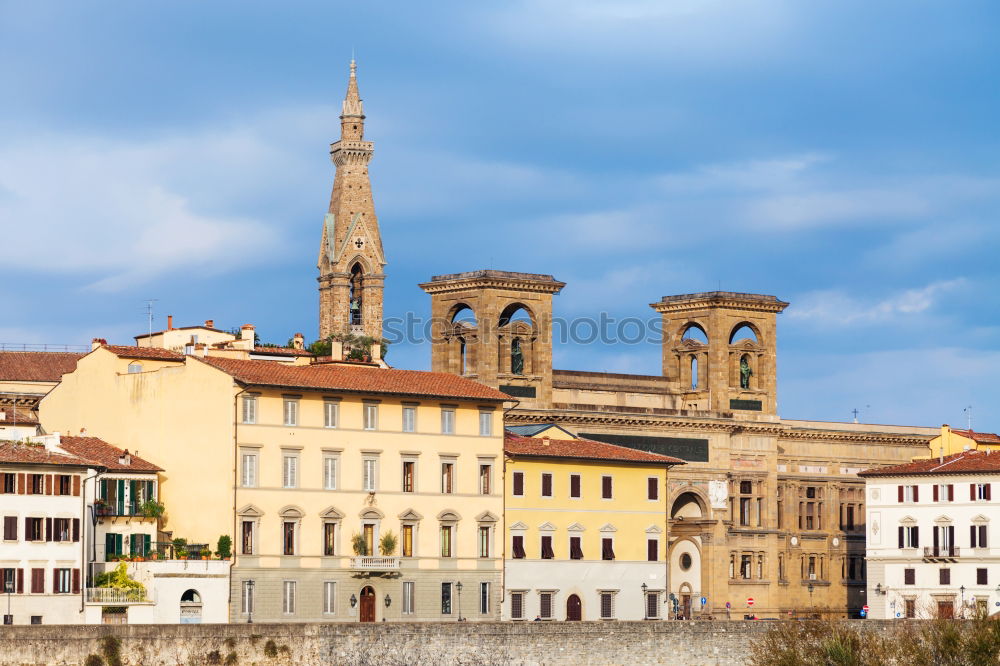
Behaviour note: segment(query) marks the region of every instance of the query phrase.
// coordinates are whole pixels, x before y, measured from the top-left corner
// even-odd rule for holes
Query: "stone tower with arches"
[[[664,375],[682,395],[682,408],[722,412],[776,414],[776,316],[789,304],[769,295],[716,291],[702,293],[667,296],[650,306],[662,315],[663,338],[662,357]]]
[[[437,276],[419,286],[432,297],[432,370],[462,375],[499,389],[527,405],[548,406],[552,401],[552,297],[566,285],[549,275],[488,270],[470,272]]]
[[[364,111],[357,84],[356,64],[352,59],[347,92],[342,106],[340,139],[330,145],[330,154],[336,170],[329,208],[324,220],[318,261],[319,277],[319,335],[322,340],[331,335],[366,335],[380,340],[382,334],[384,270],[386,262],[383,251],[378,221],[374,210],[368,166],[373,154],[373,142],[364,140]]]

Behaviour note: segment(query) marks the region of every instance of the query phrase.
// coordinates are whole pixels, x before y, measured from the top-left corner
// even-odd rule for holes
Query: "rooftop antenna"
[[[967,418],[967,429],[972,432],[973,426],[973,406],[969,405],[963,410],[966,414]]]
[[[147,304],[145,308],[148,322],[148,332],[151,337],[152,329],[152,324],[154,316],[153,311],[153,304],[159,300],[157,299],[148,299],[144,302]]]

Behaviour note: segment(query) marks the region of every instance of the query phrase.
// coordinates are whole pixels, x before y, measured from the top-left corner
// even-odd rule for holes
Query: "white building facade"
[[[859,474],[866,481],[867,523],[867,601],[870,617],[879,619],[971,617],[978,613],[993,615],[1000,611],[1000,452],[971,450],[948,456],[866,471]]]

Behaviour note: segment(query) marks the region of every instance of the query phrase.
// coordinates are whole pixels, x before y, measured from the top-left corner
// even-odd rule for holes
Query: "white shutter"
[[[330,490],[336,489],[336,458],[332,457],[326,457],[324,460],[324,488]]]

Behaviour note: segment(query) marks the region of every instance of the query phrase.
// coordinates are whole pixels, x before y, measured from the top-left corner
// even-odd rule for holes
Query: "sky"
[[[316,256],[333,177],[327,146],[339,136],[339,112],[353,51],[375,154],[370,171],[387,261],[386,317],[428,316],[430,298],[416,286],[433,275],[486,268],[551,274],[568,284],[553,302],[561,318],[652,318],[650,304],[665,295],[722,289],[775,295],[791,304],[778,319],[779,414],[792,418],[864,422],[966,427],[970,405],[976,430],[1000,431],[1000,275],[1000,135],[997,131],[1000,3],[976,2],[813,0],[508,0],[504,2],[174,2],[0,0],[0,299],[0,344],[87,345],[93,336],[124,344],[147,329],[146,300],[153,299],[153,329],[212,320],[223,329],[253,322],[263,340],[283,343],[295,332],[317,337]],[[553,363],[562,369],[659,374],[661,353],[656,343],[557,343]],[[398,367],[429,368],[429,345],[413,341],[393,344],[387,360]]]

